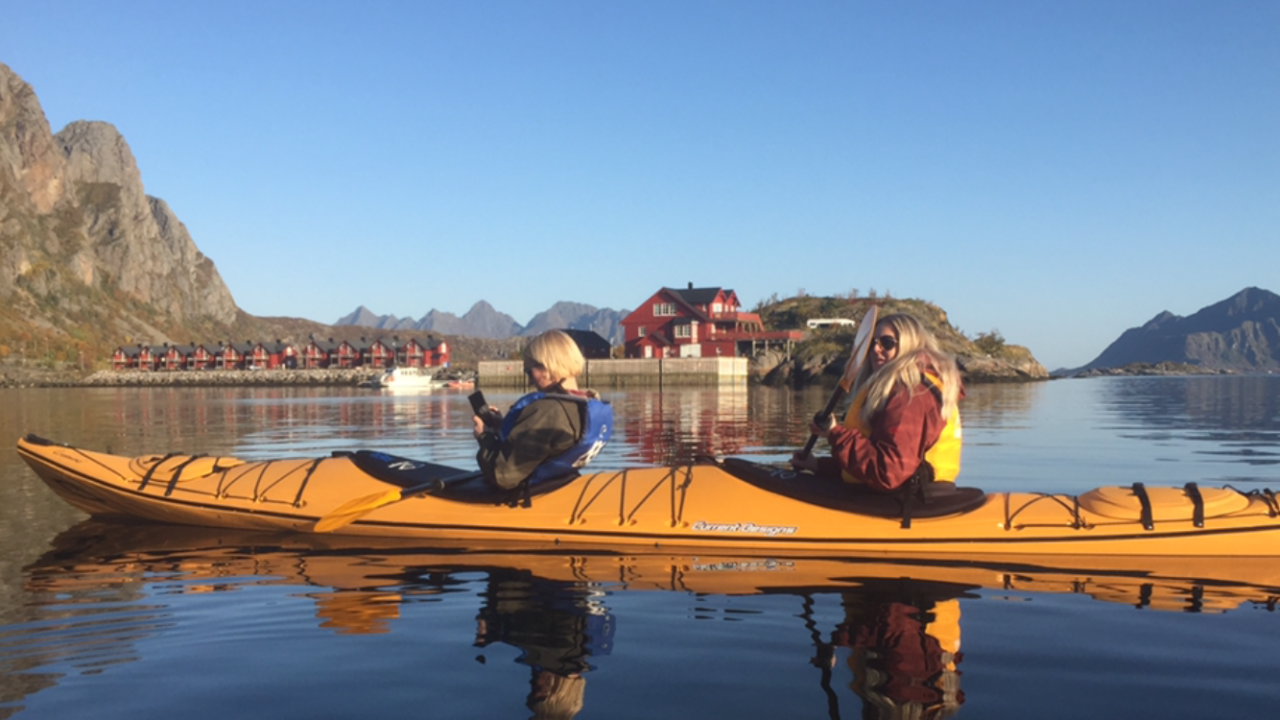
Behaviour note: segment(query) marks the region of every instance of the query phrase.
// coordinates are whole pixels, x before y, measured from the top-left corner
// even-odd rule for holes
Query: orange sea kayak
[[[95,516],[121,516],[196,526],[311,533],[354,505],[361,509],[326,528],[341,535],[628,547],[757,550],[777,555],[892,553],[902,555],[1280,556],[1280,507],[1269,489],[1245,493],[1223,487],[1102,487],[1083,494],[989,493],[962,487],[909,503],[906,520],[898,497],[864,497],[835,482],[734,458],[689,465],[606,471],[578,476],[530,497],[494,494],[474,472],[364,450],[315,458],[247,462],[236,458],[173,454],[124,457],[63,445],[29,435],[18,442],[18,452],[45,482],[72,505]],[[360,504],[390,495],[399,501]]]

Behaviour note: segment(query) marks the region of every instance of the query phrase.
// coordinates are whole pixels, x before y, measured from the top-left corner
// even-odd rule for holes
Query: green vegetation
[[[978,334],[973,340],[951,325],[945,312],[936,305],[919,299],[895,298],[886,295],[878,297],[874,291],[863,297],[855,290],[844,296],[820,297],[805,295],[779,300],[776,295],[759,304],[755,309],[769,330],[807,329],[806,321],[812,318],[846,318],[860,322],[871,305],[878,305],[880,316],[901,312],[913,315],[937,337],[943,349],[959,357],[986,357],[1014,362],[1033,361],[1030,351],[1023,347],[1008,344],[998,330]],[[851,327],[812,330],[794,349],[794,355],[803,361],[838,357],[848,352],[855,333]]]

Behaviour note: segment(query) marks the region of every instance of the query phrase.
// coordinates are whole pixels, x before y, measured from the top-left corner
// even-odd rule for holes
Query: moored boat
[[[433,371],[427,368],[422,368],[411,366],[397,366],[388,369],[372,382],[376,387],[396,389],[427,389],[445,386],[444,381],[436,378]]]
[[[30,435],[18,442],[18,452],[44,481],[71,504],[93,515],[133,517],[169,523],[254,530],[316,532],[318,524],[345,535],[594,545],[763,550],[778,554],[879,553],[964,557],[972,554],[1131,556],[1280,556],[1280,506],[1270,490],[1243,492],[1227,487],[1103,487],[1078,495],[1039,493],[985,493],[973,488],[943,488],[904,504],[898,496],[859,494],[840,484],[736,458],[680,466],[601,471],[553,483],[528,496],[495,493],[476,472],[369,451],[339,452],[326,457],[261,461],[182,454],[119,456],[58,444]],[[391,494],[398,502],[364,502]]]

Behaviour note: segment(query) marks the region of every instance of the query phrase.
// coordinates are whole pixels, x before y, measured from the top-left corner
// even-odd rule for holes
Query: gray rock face
[[[127,142],[110,123],[77,121],[53,135],[33,90],[6,66],[0,63],[0,299],[24,313],[28,322],[67,329],[67,318],[84,305],[110,309],[122,326],[141,327],[157,315],[180,324],[205,319],[228,324],[236,319],[238,308],[212,261],[199,251],[186,228],[163,200],[145,195],[140,172]]]
[[[1230,298],[1204,308],[1187,318],[1164,311],[1142,326],[1127,330],[1082,370],[1122,367],[1133,364],[1185,363],[1207,370],[1228,370],[1244,372],[1280,370],[1280,296],[1266,290],[1250,287]]]

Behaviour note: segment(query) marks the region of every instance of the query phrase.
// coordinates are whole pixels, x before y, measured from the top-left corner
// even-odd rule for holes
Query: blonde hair
[[[585,368],[585,359],[575,341],[567,334],[559,330],[549,330],[534,338],[524,349],[522,355],[524,360],[536,363],[546,369],[553,383],[558,383],[570,378],[576,378]]]
[[[910,393],[914,393],[917,386],[924,383],[924,369],[929,368],[940,379],[942,396],[941,413],[944,420],[950,419],[957,409],[961,383],[959,369],[953,356],[942,351],[934,335],[913,316],[903,313],[895,313],[879,319],[876,327],[887,325],[893,328],[898,340],[898,351],[896,356],[877,371],[873,371],[870,362],[864,362],[853,384],[851,394],[856,394],[863,388],[867,388],[867,396],[861,411],[861,419],[869,425],[873,415],[881,409],[900,383]]]
[[[567,677],[543,671],[549,676],[546,680],[548,686],[545,696],[535,697],[532,693],[526,704],[534,713],[533,718],[539,720],[568,720],[576,716],[581,710],[584,704],[585,678],[577,675]]]

